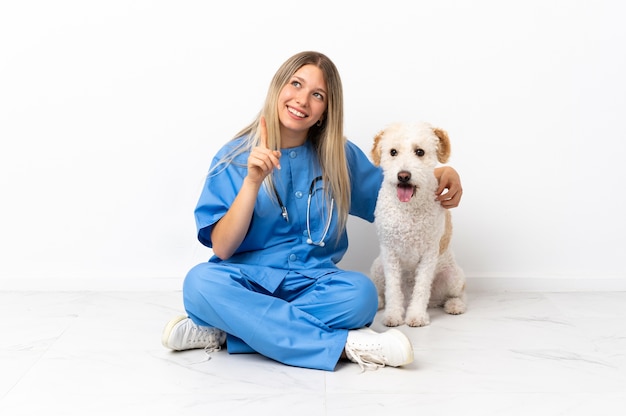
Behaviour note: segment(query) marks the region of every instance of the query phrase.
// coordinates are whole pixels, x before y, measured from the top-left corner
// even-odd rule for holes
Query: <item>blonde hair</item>
[[[351,194],[351,187],[345,150],[346,140],[343,133],[343,89],[339,73],[333,62],[324,54],[313,51],[305,51],[291,57],[281,65],[271,80],[264,105],[254,121],[237,133],[233,140],[243,136],[243,142],[213,168],[221,170],[239,154],[250,150],[260,142],[260,117],[264,116],[266,120],[268,147],[273,150],[279,150],[281,146],[280,123],[278,113],[278,98],[281,91],[299,69],[305,65],[314,65],[321,70],[327,87],[327,108],[320,125],[314,125],[308,130],[307,139],[312,143],[317,155],[325,183],[326,199],[334,198],[338,221],[338,234],[345,229],[350,208]],[[275,200],[273,175],[268,175],[265,180],[265,187],[270,196]]]

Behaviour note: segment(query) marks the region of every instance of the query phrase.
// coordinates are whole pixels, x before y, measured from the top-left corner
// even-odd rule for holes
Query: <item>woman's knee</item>
[[[187,303],[206,290],[208,277],[210,274],[203,264],[199,264],[191,269],[187,274],[183,282],[183,298],[186,305]]]
[[[227,281],[211,263],[201,263],[191,269],[187,274],[183,283],[183,301],[188,312],[194,312],[199,309],[203,309],[207,307],[210,302],[218,296],[221,290],[220,282]]]
[[[206,285],[210,283],[212,273],[211,272],[211,268],[208,263],[202,263],[193,267],[187,274],[184,280],[183,285],[183,292],[196,291]]]
[[[378,302],[378,297],[375,285],[368,277],[360,274],[355,274],[349,278],[353,287],[353,294],[352,298],[355,303],[354,307],[362,307],[366,309],[372,309],[377,310]]]
[[[378,297],[375,285],[367,276],[359,273],[350,273],[341,277],[344,281],[344,285],[341,290],[343,298],[343,307],[350,312],[345,318],[351,315],[350,322],[345,322],[351,327],[358,327],[371,324],[375,316],[378,309]]]

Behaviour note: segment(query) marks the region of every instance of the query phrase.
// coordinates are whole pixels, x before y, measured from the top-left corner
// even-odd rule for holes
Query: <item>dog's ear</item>
[[[373,149],[372,147],[371,154],[372,160],[375,166],[379,166],[381,157],[380,143],[383,133],[383,131],[381,131],[375,136],[374,140]]]
[[[446,131],[439,128],[433,128],[434,133],[439,139],[439,143],[437,149],[437,155],[439,163],[446,163],[450,156],[451,152],[451,148],[450,141],[448,135]]]

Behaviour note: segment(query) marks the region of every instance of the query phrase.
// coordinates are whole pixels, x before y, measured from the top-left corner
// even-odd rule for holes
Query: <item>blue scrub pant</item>
[[[291,271],[274,293],[270,293],[257,284],[248,280],[235,266],[208,262],[197,265],[189,272],[183,286],[184,304],[188,315],[197,325],[217,327],[227,333],[227,348],[229,353],[249,353],[256,352],[287,365],[333,371],[345,347],[348,330],[371,325],[377,310],[377,294],[375,286],[367,276],[357,272],[338,270],[316,279],[309,278]]]

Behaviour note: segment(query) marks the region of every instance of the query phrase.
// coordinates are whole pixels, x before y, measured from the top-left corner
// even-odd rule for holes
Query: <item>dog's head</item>
[[[425,187],[429,183],[433,183],[433,172],[438,163],[447,163],[451,151],[449,138],[445,130],[435,128],[424,122],[417,123],[397,123],[390,125],[376,135],[371,153],[374,164],[382,167],[384,175],[384,181],[397,187],[398,199],[403,202],[408,202],[419,188]]]

